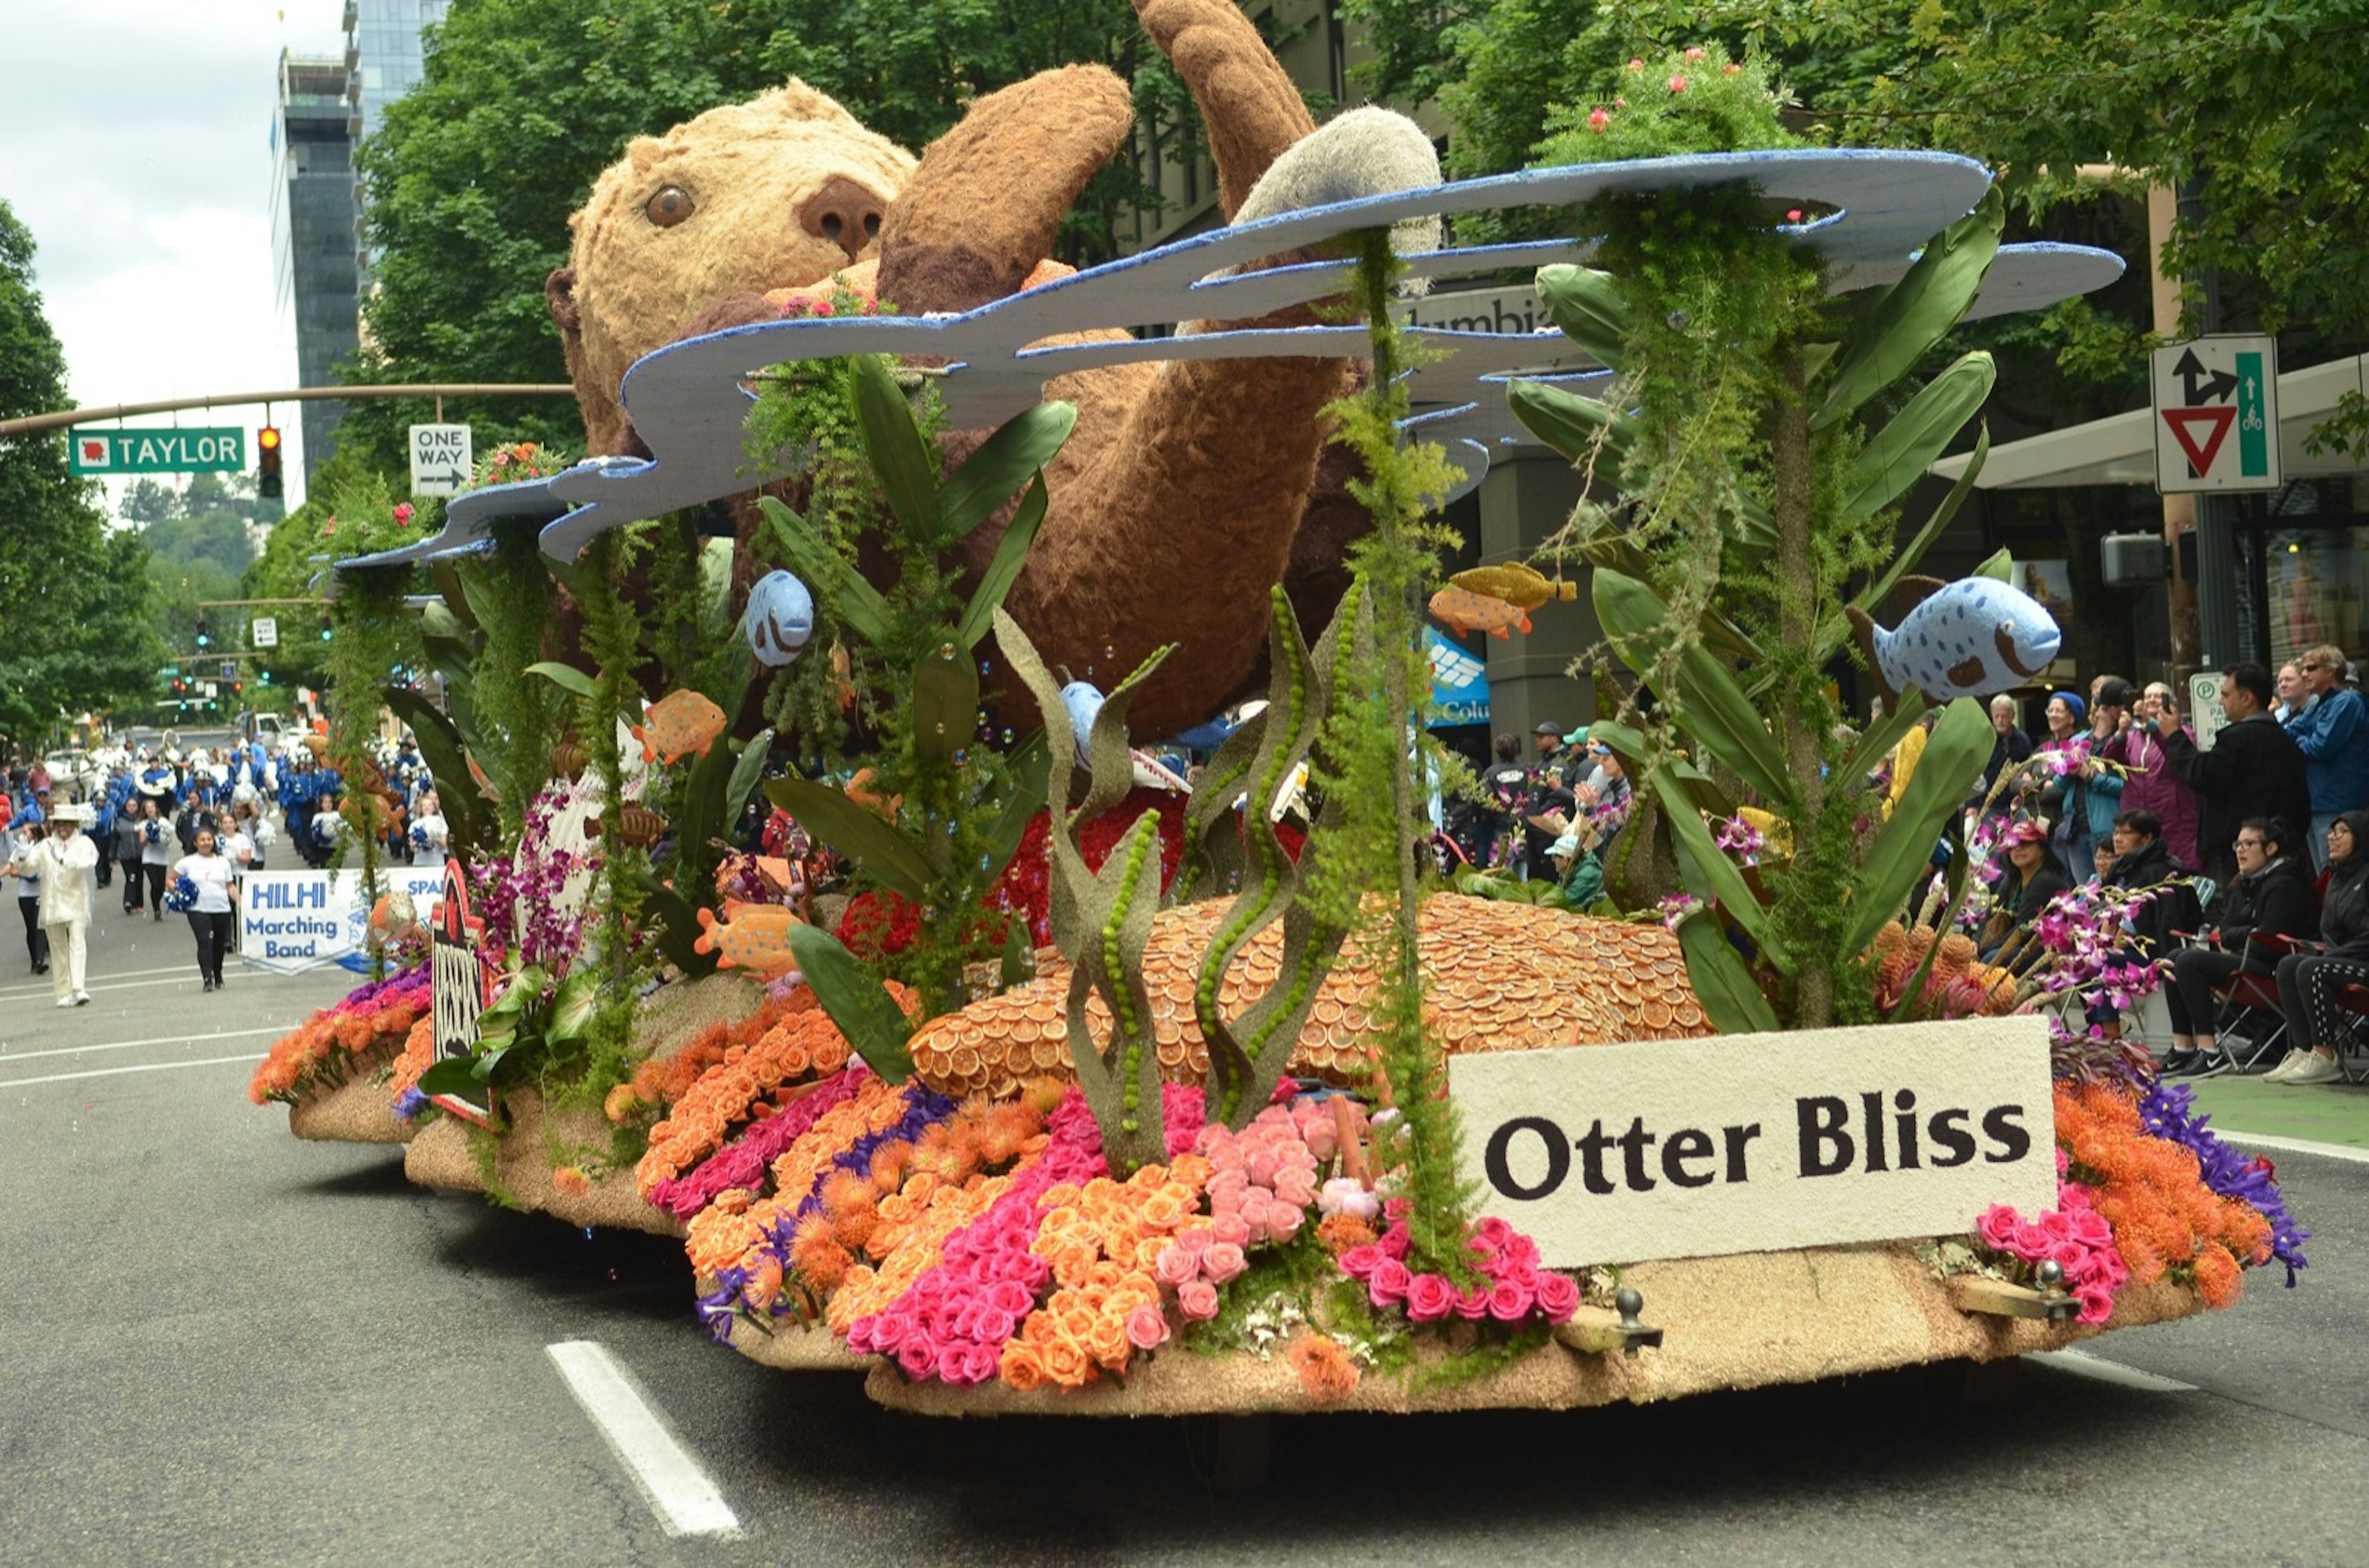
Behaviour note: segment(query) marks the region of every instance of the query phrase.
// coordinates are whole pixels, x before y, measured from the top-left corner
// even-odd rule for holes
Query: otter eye
[[[667,186],[654,194],[646,204],[646,215],[653,224],[661,228],[670,228],[689,219],[696,210],[696,205],[690,194],[678,186]]]

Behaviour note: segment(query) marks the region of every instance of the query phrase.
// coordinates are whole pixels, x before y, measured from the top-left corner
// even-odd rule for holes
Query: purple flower
[[[2139,1103],[2142,1120],[2150,1135],[2178,1142],[2196,1154],[2205,1185],[2218,1196],[2242,1202],[2260,1212],[2272,1228],[2272,1255],[2286,1266],[2288,1288],[2296,1286],[2296,1271],[2308,1265],[2300,1246],[2311,1234],[2294,1221],[2266,1162],[2231,1148],[2207,1128],[2210,1116],[2193,1113],[2193,1090],[2188,1085],[2157,1082],[2149,1087]]]

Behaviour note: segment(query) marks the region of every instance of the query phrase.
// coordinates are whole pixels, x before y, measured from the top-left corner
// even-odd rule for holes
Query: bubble
[[[1007,727],[1001,730],[1001,739],[1005,744],[1009,744],[1013,740],[1014,733],[1011,727]]]
[[[1106,643],[1103,650],[1103,657],[1106,659],[1116,658],[1116,650],[1115,646]]]
[[[979,673],[984,676],[991,673],[991,664],[989,660],[981,659],[978,664]]]
[[[1683,310],[1673,310],[1666,317],[1666,324],[1672,330],[1684,330],[1688,324],[1689,318],[1688,314]]]
[[[957,766],[961,766],[967,761],[967,750],[958,748],[953,754],[953,761]]]

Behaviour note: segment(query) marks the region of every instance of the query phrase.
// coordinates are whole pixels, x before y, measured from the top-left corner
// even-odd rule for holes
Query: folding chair
[[[2345,1028],[2336,1044],[2338,1065],[2348,1084],[2369,1081],[2369,986],[2357,983],[2341,987],[2333,999]]]
[[[2220,999],[2214,1031],[2217,1045],[2234,1072],[2248,1073],[2274,1065],[2284,1053],[2281,1047],[2288,1033],[2274,971],[2279,958],[2314,944],[2272,933],[2250,933],[2243,956],[2245,965],[2225,984],[2212,989]],[[2256,970],[2251,962],[2258,956],[2269,960],[2270,971]]]

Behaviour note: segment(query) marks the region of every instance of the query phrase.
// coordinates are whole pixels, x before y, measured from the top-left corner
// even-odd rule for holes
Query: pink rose
[[[997,1312],[1014,1319],[1024,1318],[1034,1305],[1034,1298],[1027,1288],[1014,1280],[1000,1280],[987,1288],[985,1299]]]
[[[1275,1187],[1275,1201],[1284,1206],[1304,1209],[1316,1200],[1317,1191],[1312,1173],[1295,1169],[1281,1173]]]
[[[1207,1321],[1215,1317],[1219,1310],[1219,1299],[1215,1286],[1204,1279],[1196,1279],[1183,1286],[1178,1292],[1179,1307],[1186,1317],[1198,1321]]]
[[[969,1337],[978,1342],[997,1346],[1012,1337],[1017,1325],[1013,1317],[983,1307],[975,1316],[975,1332]]]
[[[1368,1243],[1349,1248],[1341,1253],[1337,1261],[1344,1273],[1350,1277],[1360,1281],[1368,1280],[1385,1258],[1378,1246]]]
[[[2002,1252],[2011,1250],[2018,1222],[2014,1210],[2009,1206],[1995,1204],[1983,1212],[1976,1223],[1976,1233],[1986,1247]]]
[[[1499,1249],[1516,1233],[1508,1222],[1498,1217],[1487,1215],[1471,1227],[1471,1240],[1489,1251]]]
[[[1155,1279],[1163,1286],[1174,1290],[1197,1276],[1199,1269],[1195,1256],[1179,1246],[1172,1244],[1162,1249],[1155,1261],[1153,1272]]]
[[[1404,1299],[1413,1277],[1403,1263],[1395,1258],[1385,1257],[1374,1269],[1368,1282],[1370,1297],[1376,1305],[1394,1305]]]
[[[1131,1310],[1126,1321],[1127,1340],[1138,1350],[1150,1351],[1166,1343],[1171,1332],[1165,1315],[1157,1305],[1143,1303]]]
[[[1196,1258],[1206,1246],[1217,1239],[1214,1230],[1207,1225],[1197,1225],[1178,1232],[1173,1242],[1190,1256]]]
[[[1261,1186],[1272,1185],[1278,1163],[1276,1152],[1272,1148],[1263,1147],[1252,1152],[1244,1163],[1250,1181]]]
[[[1442,1275],[1428,1272],[1413,1276],[1407,1293],[1406,1309],[1409,1319],[1418,1322],[1436,1322],[1446,1318],[1454,1309],[1458,1294],[1456,1288]]]
[[[1238,1170],[1220,1170],[1205,1184],[1205,1189],[1215,1207],[1230,1207],[1238,1206],[1251,1185],[1247,1176]]]
[[[1270,1209],[1268,1219],[1268,1239],[1277,1243],[1288,1242],[1297,1235],[1304,1224],[1305,1210],[1298,1207],[1284,1205]]]
[[[926,1379],[935,1372],[938,1357],[936,1345],[925,1337],[917,1334],[906,1339],[896,1352],[898,1363],[908,1377],[917,1380]]]
[[[1212,1223],[1211,1230],[1216,1239],[1211,1245],[1229,1243],[1238,1248],[1247,1245],[1250,1240],[1250,1227],[1240,1214],[1224,1214],[1216,1217]]]
[[[1517,1274],[1536,1268],[1539,1258],[1539,1249],[1534,1240],[1524,1234],[1511,1233],[1497,1249],[1500,1261],[1497,1272]]]
[[[1222,1285],[1242,1274],[1247,1265],[1242,1247],[1235,1243],[1220,1241],[1213,1243],[1202,1253],[1199,1262],[1201,1270],[1213,1285]]]
[[[914,1324],[909,1314],[892,1309],[878,1314],[872,1321],[872,1334],[873,1349],[879,1354],[895,1354],[914,1332]]]
[[[960,1344],[950,1344],[939,1348],[934,1371],[943,1381],[954,1386],[964,1386],[966,1373],[968,1364],[968,1352],[976,1346]]]
[[[1569,1321],[1580,1301],[1579,1287],[1570,1276],[1551,1271],[1542,1271],[1537,1276],[1534,1288],[1537,1306],[1550,1322],[1559,1324]]]
[[[1268,1212],[1273,1204],[1272,1196],[1263,1189],[1253,1188],[1244,1194],[1239,1211],[1241,1217],[1253,1236],[1263,1236],[1266,1226]]]
[[[846,1345],[851,1353],[858,1356],[873,1354],[875,1350],[872,1337],[873,1319],[864,1318],[855,1321],[851,1326],[846,1337]]]
[[[1490,1291],[1487,1286],[1476,1286],[1459,1292],[1455,1306],[1458,1316],[1468,1321],[1479,1321],[1489,1316]]]
[[[2037,1222],[2038,1228],[2047,1234],[2052,1242],[2070,1242],[2076,1234],[2071,1218],[2059,1211],[2050,1211],[2040,1216]]]
[[[1395,1225],[1381,1237],[1377,1244],[1387,1257],[1402,1261],[1411,1251],[1411,1234],[1402,1222]]]
[[[1001,1357],[1001,1345],[996,1344],[975,1344],[963,1348],[962,1386],[975,1386],[988,1382],[997,1377]]]
[[[1534,1301],[1533,1291],[1512,1280],[1500,1280],[1492,1288],[1489,1295],[1489,1310],[1492,1317],[1501,1322],[1514,1322],[1528,1315]]]
[[[2083,1324],[2102,1324],[2112,1317],[2113,1303],[2112,1292],[2100,1285],[2090,1284],[2080,1287],[2075,1293],[2081,1305],[2077,1320]]]
[[[2012,1250],[2018,1256],[2027,1261],[2036,1261],[2045,1255],[2054,1240],[2044,1229],[2036,1224],[2020,1223],[2016,1230]]]

